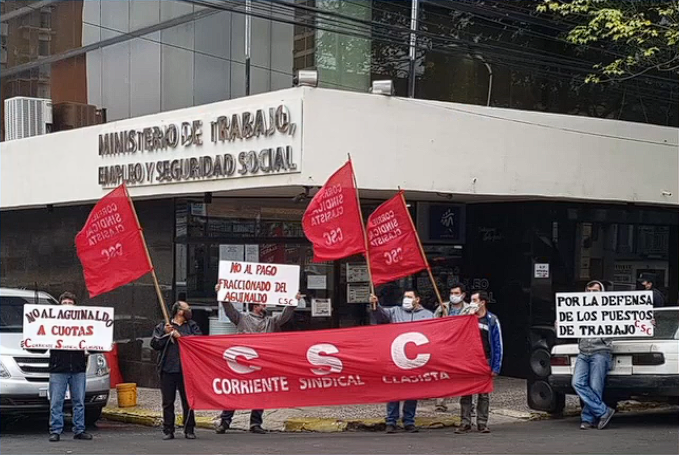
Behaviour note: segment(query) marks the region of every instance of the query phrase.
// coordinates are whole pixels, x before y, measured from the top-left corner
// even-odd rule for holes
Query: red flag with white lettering
[[[428,263],[421,250],[417,232],[414,225],[401,190],[396,196],[382,204],[369,216],[367,225],[369,260],[373,281],[376,286],[408,276],[428,268]]]
[[[343,258],[365,252],[365,236],[360,211],[352,164],[349,160],[345,165],[333,174],[313,198],[305,212],[302,221],[303,229],[306,236],[313,244],[315,262],[329,261]]]
[[[123,184],[102,198],[96,205],[90,214],[83,228],[77,235],[75,240],[78,257],[82,263],[86,285],[91,298],[136,280],[152,270],[152,266],[147,255],[139,224],[126,188]]]

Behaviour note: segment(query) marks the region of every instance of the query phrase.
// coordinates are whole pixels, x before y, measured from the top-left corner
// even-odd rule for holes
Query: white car
[[[4,417],[10,415],[33,415],[38,414],[49,415],[49,402],[47,395],[49,380],[49,353],[28,352],[21,347],[23,324],[23,307],[25,303],[34,304],[57,305],[58,303],[52,296],[44,292],[4,288],[0,288],[0,414]],[[93,354],[89,356],[86,374],[85,413],[86,424],[90,425],[98,420],[109,399],[110,373],[104,354]],[[65,403],[67,413],[71,410],[71,402],[68,398]]]
[[[613,340],[613,356],[612,367],[607,376],[604,397],[607,404],[613,408],[619,401],[631,399],[642,400],[665,400],[676,403],[679,399],[679,307],[655,308],[655,328],[653,337],[645,338],[622,338]],[[571,384],[578,352],[578,344],[562,344],[553,347],[551,358],[551,374],[548,381],[556,393],[575,394]]]

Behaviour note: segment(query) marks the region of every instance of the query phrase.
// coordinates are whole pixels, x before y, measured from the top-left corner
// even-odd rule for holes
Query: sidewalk
[[[334,406],[267,410],[264,415],[264,428],[271,431],[306,431],[333,432],[355,430],[382,430],[384,426],[385,404],[368,404],[360,405]],[[539,413],[530,410],[526,404],[526,387],[525,380],[502,377],[495,380],[495,390],[491,396],[491,406],[490,425],[514,421],[534,419]],[[160,389],[138,388],[138,406],[133,408],[117,408],[116,390],[112,388],[108,407],[104,409],[103,417],[112,420],[155,426],[159,426],[162,420]],[[459,425],[459,399],[455,398],[447,400],[448,411],[444,412],[435,411],[435,400],[420,400],[418,407],[416,424],[422,428],[441,428]],[[203,428],[213,428],[219,422],[219,413],[212,411],[196,411],[197,426]],[[232,424],[233,429],[247,430],[249,426],[249,411],[237,411]],[[578,407],[578,402],[570,396],[567,405],[567,410],[575,411]],[[178,397],[175,406],[179,422],[181,420],[181,406]]]

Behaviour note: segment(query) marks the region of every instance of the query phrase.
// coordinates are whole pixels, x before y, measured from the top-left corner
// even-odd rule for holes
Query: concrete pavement
[[[276,432],[264,435],[257,435],[233,430],[222,436],[207,430],[197,430],[198,440],[176,439],[172,441],[161,441],[161,429],[104,421],[93,431],[94,441],[75,441],[70,437],[64,437],[60,443],[48,443],[46,422],[25,421],[11,424],[3,429],[0,439],[3,454],[130,454],[214,454],[237,453],[264,454],[345,454],[352,453],[397,454],[454,453],[477,454],[518,453],[522,454],[545,453],[590,454],[675,454],[679,452],[679,413],[675,411],[655,411],[627,413],[615,417],[607,430],[580,430],[577,416],[561,420],[525,421],[493,425],[491,434],[455,435],[452,429],[407,434],[403,433],[391,435],[372,432],[350,432],[329,434]]]

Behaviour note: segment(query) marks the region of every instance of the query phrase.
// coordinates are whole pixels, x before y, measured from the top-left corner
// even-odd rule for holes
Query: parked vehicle
[[[45,292],[4,288],[0,288],[0,414],[4,417],[8,415],[41,414],[49,415],[49,402],[47,395],[49,380],[48,366],[49,362],[49,353],[40,353],[28,352],[21,347],[23,324],[23,305],[28,304],[58,305],[58,301]],[[85,402],[87,425],[92,424],[100,418],[102,410],[108,402],[110,383],[109,368],[104,354],[91,354],[88,359]],[[71,403],[69,398],[65,403],[66,412],[70,411]]]
[[[653,337],[645,338],[628,338],[614,339],[612,345],[613,360],[611,370],[607,376],[604,399],[609,406],[614,407],[618,401],[631,399],[648,401],[653,400],[679,402],[679,307],[655,308],[655,328]],[[576,394],[570,385],[578,352],[578,344],[562,344],[553,347],[551,355],[551,373],[549,383],[555,392],[561,394]]]

